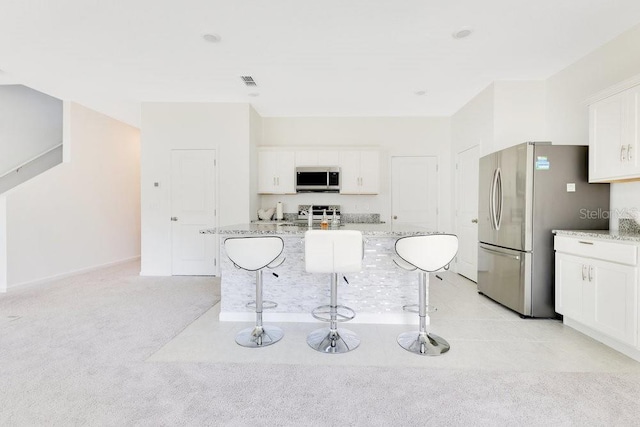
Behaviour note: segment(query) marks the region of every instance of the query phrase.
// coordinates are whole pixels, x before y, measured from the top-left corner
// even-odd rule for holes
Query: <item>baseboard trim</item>
[[[590,337],[627,356],[639,362],[640,362],[640,351],[639,349],[610,337],[579,322],[565,316],[563,319],[564,324]]]
[[[109,267],[141,259],[139,254],[138,256],[131,257],[111,262],[84,268],[39,279],[15,284],[10,284],[7,289],[7,291],[16,290],[14,289],[36,286],[46,284],[58,280],[66,278]]]

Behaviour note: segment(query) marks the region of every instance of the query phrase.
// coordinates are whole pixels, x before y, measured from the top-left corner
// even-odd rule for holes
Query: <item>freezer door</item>
[[[533,144],[525,143],[499,151],[488,157],[481,159],[480,170],[479,213],[481,220],[478,239],[482,242],[522,251],[528,251],[532,249],[531,235],[533,180]]]
[[[478,290],[488,297],[513,310],[525,316],[531,316],[531,253],[510,250],[480,243],[478,254]]]

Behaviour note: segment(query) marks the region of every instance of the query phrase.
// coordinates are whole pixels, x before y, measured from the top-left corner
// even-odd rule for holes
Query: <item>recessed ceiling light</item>
[[[202,36],[205,41],[212,43],[217,43],[221,41],[221,39],[220,35],[213,33],[208,33],[210,34],[205,34]]]
[[[253,97],[258,97],[260,94],[256,92],[250,92],[252,93],[248,93],[248,96]]]
[[[415,91],[414,94],[418,96],[422,96],[426,95],[427,92],[424,90],[418,90],[420,91]]]
[[[470,28],[466,27],[462,27],[456,31],[452,34],[453,38],[458,39],[462,39],[467,37],[471,34],[473,30]]]

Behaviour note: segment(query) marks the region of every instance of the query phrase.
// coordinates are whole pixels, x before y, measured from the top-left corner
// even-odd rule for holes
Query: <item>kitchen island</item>
[[[315,307],[328,304],[330,296],[330,274],[307,274],[304,264],[304,234],[309,228],[305,225],[296,225],[291,223],[273,224],[254,223],[221,227],[217,229],[200,231],[204,233],[216,233],[220,235],[221,302],[220,321],[255,321],[255,312],[245,304],[255,299],[255,273],[235,268],[225,253],[224,240],[229,237],[242,236],[277,235],[284,239],[283,255],[286,259],[282,265],[273,270],[279,277],[269,274],[271,270],[265,269],[263,276],[264,299],[278,302],[277,308],[264,311],[265,322],[307,322],[316,321],[310,314]],[[353,322],[364,323],[415,323],[418,315],[403,311],[403,305],[418,303],[417,273],[403,270],[393,263],[395,240],[403,236],[430,234],[437,233],[414,226],[394,226],[390,224],[375,224],[347,223],[340,226],[340,230],[357,230],[362,232],[365,245],[362,272],[347,274],[348,283],[341,279],[338,288],[338,303],[355,309],[356,316]]]

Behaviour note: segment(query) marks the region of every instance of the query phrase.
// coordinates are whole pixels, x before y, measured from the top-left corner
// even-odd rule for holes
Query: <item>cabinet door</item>
[[[325,166],[332,167],[340,165],[340,151],[317,151],[317,161],[319,166]]]
[[[360,194],[360,151],[344,151],[340,153],[341,181],[341,187],[340,194]]]
[[[635,347],[637,336],[637,320],[636,316],[637,306],[637,268],[599,260],[591,260],[588,280],[590,285],[586,288],[590,294],[586,298],[593,301],[584,307],[589,309],[590,317],[589,322],[593,328],[601,332]]]
[[[629,90],[627,97],[627,113],[625,117],[624,131],[625,133],[624,138],[627,145],[626,155],[627,155],[627,167],[625,172],[632,177],[636,177],[640,176],[640,159],[639,155],[640,143],[639,127],[640,121],[640,86]]]
[[[627,99],[624,92],[592,104],[589,109],[590,113],[589,158],[589,182],[596,182],[618,177],[625,174],[621,169],[623,158],[626,159],[626,148],[623,139],[623,124]]]
[[[574,320],[583,321],[583,277],[586,277],[588,267],[583,258],[573,256],[560,253],[556,253],[555,297],[556,295],[555,306],[556,312]]]
[[[318,152],[311,150],[304,150],[302,151],[295,151],[295,166],[305,167],[308,166],[319,166],[318,156]]]
[[[362,151],[360,154],[360,194],[379,194],[379,180],[380,168],[379,151]]]
[[[276,151],[277,160],[276,183],[276,192],[279,194],[291,194],[295,193],[295,152],[291,151]]]
[[[276,190],[277,157],[276,152],[272,151],[258,151],[258,193],[274,193]]]

